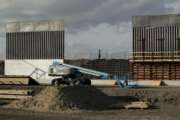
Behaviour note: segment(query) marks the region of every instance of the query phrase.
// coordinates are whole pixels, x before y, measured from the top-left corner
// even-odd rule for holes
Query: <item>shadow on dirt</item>
[[[137,97],[129,96],[109,96],[104,93],[100,90],[95,87],[91,86],[92,87],[77,86],[73,86],[75,87],[65,87],[60,90],[60,94],[63,94],[63,96],[59,97],[61,98],[59,99],[64,101],[66,105],[72,105],[80,109],[89,110],[108,110],[121,109],[125,107],[123,106],[130,102],[134,101],[138,101],[138,99]]]

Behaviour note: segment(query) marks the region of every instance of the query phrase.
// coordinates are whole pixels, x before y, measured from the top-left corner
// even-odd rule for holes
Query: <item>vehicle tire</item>
[[[86,85],[91,85],[91,80],[90,79],[86,79],[85,81]]]
[[[83,78],[82,84],[85,85],[91,85],[91,80],[86,78],[84,80]]]
[[[76,85],[81,85],[81,81],[80,80],[76,80],[74,84],[74,85],[78,86]]]
[[[74,83],[73,82],[69,82],[69,86],[74,86]]]
[[[59,86],[60,85],[60,81],[57,79],[56,79],[52,81],[52,85],[55,86]]]

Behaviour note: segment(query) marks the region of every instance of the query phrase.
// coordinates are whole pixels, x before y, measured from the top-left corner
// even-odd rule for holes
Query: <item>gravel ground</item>
[[[112,109],[95,110],[88,110],[65,112],[51,113],[53,112],[35,112],[20,110],[0,107],[0,120],[25,120],[23,119],[30,120],[62,120],[180,120],[180,100],[179,102],[180,96],[180,88],[154,88],[130,89],[132,90],[115,88],[113,87],[106,88],[101,87],[103,88],[96,88],[99,90],[108,97],[109,97],[114,100],[115,104],[114,103]],[[130,110],[117,107],[116,109],[116,105],[119,106],[118,100],[121,104],[124,100],[129,102],[137,99],[144,100],[152,103],[154,106],[153,108],[145,110],[138,109]]]
[[[0,109],[0,119],[3,120],[25,120],[23,119],[30,120],[73,120],[180,120],[180,116],[178,111],[180,111],[180,109],[172,106],[167,106],[162,109],[158,109],[142,110],[120,110],[102,111],[87,111],[81,112],[63,113],[39,113],[22,111],[16,110],[4,109]]]

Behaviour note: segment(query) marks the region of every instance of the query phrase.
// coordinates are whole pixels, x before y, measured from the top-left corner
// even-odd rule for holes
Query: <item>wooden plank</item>
[[[8,95],[6,94],[11,95],[28,95],[32,94],[33,91],[31,90],[0,90],[0,95]]]
[[[0,84],[13,84],[18,85],[16,84],[24,85],[28,85],[29,84],[29,80],[31,79],[27,78],[10,78],[6,77],[4,78],[0,78]]]
[[[0,99],[27,99],[32,97],[33,96],[21,95],[0,95]]]
[[[142,101],[137,101],[135,102],[131,102],[131,103],[124,106],[126,109],[146,109],[150,107],[151,106],[147,103]]]

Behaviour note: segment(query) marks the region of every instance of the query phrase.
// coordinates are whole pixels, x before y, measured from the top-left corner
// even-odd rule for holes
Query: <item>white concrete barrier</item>
[[[130,86],[131,84],[134,85],[138,86],[151,87],[158,87],[163,85],[172,86],[177,86],[178,87],[179,86],[180,88],[180,79],[179,81],[177,80],[161,80],[163,81],[159,80],[142,80],[136,81],[130,80],[132,81],[129,81]]]
[[[106,80],[96,79],[92,79],[91,82],[92,85],[97,86],[114,86],[116,82],[116,80]]]
[[[179,86],[180,88],[180,79],[179,81],[177,80],[164,80],[164,83],[169,86]]]
[[[160,80],[144,80],[140,81],[135,81],[137,82],[137,86],[144,86],[147,87],[145,86],[149,87],[147,86],[152,87],[159,87],[161,85],[162,81]]]

